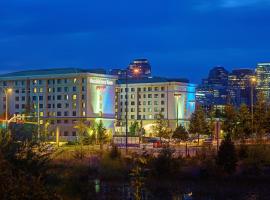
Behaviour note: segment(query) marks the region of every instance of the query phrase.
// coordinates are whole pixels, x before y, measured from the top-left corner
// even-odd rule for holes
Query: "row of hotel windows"
[[[165,110],[165,108],[161,107],[163,108],[154,107],[154,109],[151,108],[142,108],[144,109],[139,108],[138,111],[139,112],[152,112],[154,110],[154,112],[164,112]],[[136,112],[135,108],[130,108],[130,112]],[[124,109],[124,113],[125,112],[128,110],[126,109],[121,108],[120,111],[122,113]]]
[[[77,83],[78,79],[77,78],[74,78],[70,79],[57,79],[41,80],[32,80],[32,84],[35,85],[41,85],[47,81],[48,84],[60,84],[65,83],[63,84],[72,83]],[[24,80],[20,80],[22,81],[15,81],[15,86],[21,85],[22,86],[26,85],[26,81]],[[3,81],[3,86],[7,86],[8,81]],[[85,83],[86,78],[82,78],[82,83]]]
[[[150,114],[148,115],[137,115],[137,120],[146,119],[157,119],[159,115],[160,114],[153,114],[155,115]],[[135,115],[130,115],[130,119],[131,119],[135,120],[135,118],[136,120]]]
[[[141,97],[146,98],[152,98],[153,95],[155,97],[153,98],[158,98],[160,95],[161,98],[165,98],[165,94],[161,93],[163,94],[147,94],[149,95],[143,94],[144,95],[138,94],[138,96],[137,94],[138,98],[143,98]],[[131,99],[135,99],[135,94],[131,94],[130,97]],[[128,95],[121,95],[121,99],[123,99],[124,96],[126,100],[127,96]]]
[[[138,93],[139,92],[144,91],[144,92],[149,91],[165,91],[165,87],[161,86],[163,87],[149,87],[137,88]],[[130,92],[128,91],[135,92],[135,88],[121,88],[121,92],[125,91],[126,92]]]
[[[57,92],[71,92],[69,91],[76,92],[77,90],[77,86],[74,86],[70,87],[55,87],[57,88],[53,87],[54,88],[50,87],[47,90],[48,93],[54,92],[53,93],[56,91]],[[44,92],[44,88],[42,87],[36,88],[38,87],[35,87],[32,89],[33,93],[37,93],[37,92],[41,93]],[[24,93],[28,90],[24,88],[23,87],[20,91],[20,89],[16,89],[15,92],[17,94],[21,92],[22,93]],[[82,86],[81,90],[84,91],[85,91],[85,86]]]
[[[47,99],[48,101],[53,100],[63,100],[61,99],[65,100],[69,100],[69,95],[64,95],[50,96],[51,95],[47,96]],[[32,96],[32,100],[34,101],[38,100],[37,99],[41,101],[44,100],[43,96]],[[18,97],[20,96],[16,96],[15,99],[15,101],[20,101],[21,98],[21,101],[26,101],[26,97],[24,96]],[[75,94],[72,95],[72,100],[77,100],[77,95]],[[81,100],[85,100],[85,95],[82,95],[81,98]],[[6,101],[6,97],[3,97],[3,101]]]
[[[152,105],[152,101],[143,101],[143,104],[142,103],[141,101],[138,101],[138,105],[148,105]],[[127,105],[127,102],[123,103],[125,102],[120,102],[120,104],[121,106],[126,105]],[[160,101],[161,106],[162,105],[165,105],[165,101],[161,100],[163,101]],[[135,101],[132,101],[128,104],[132,105],[135,105]],[[159,102],[158,101],[154,101],[154,105],[159,105]]]
[[[59,117],[63,116],[68,117],[73,116],[71,117],[75,117],[77,116],[77,112],[76,111],[72,111],[71,114],[71,116],[69,112],[70,111],[66,111],[62,112],[49,112],[47,113],[47,117],[57,117],[55,116]],[[42,117],[44,117],[44,113],[42,110],[40,113],[39,111],[39,116]],[[86,116],[86,112],[84,110],[82,113],[83,118],[84,117]],[[36,117],[37,113],[37,112],[35,112],[34,114]],[[19,114],[21,113],[15,112],[15,114]]]
[[[48,109],[53,108],[69,108],[70,104],[68,103],[63,104],[60,103],[56,104],[56,107],[55,104],[47,104],[47,107]],[[15,104],[15,109],[25,109],[26,107],[26,105],[24,104]],[[77,103],[72,103],[72,109],[76,109],[77,107]],[[44,108],[44,105],[43,104],[39,104],[39,108],[42,109]],[[82,102],[82,108],[85,108],[86,106],[85,102]],[[6,107],[5,103],[4,105],[3,103],[3,109],[7,108]],[[34,108],[37,109],[37,105],[35,104],[34,103]]]

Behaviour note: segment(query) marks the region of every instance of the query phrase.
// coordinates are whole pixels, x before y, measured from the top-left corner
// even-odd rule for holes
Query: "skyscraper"
[[[242,104],[250,105],[251,95],[251,79],[254,75],[254,70],[250,69],[234,69],[229,75],[228,85],[229,93],[232,102],[231,103],[238,107]]]
[[[269,101],[270,97],[270,63],[258,63],[255,71],[256,73],[256,88],[257,92],[262,92]]]

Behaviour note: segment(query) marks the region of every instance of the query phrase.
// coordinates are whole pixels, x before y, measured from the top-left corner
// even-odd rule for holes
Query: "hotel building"
[[[18,72],[0,75],[0,115],[4,118],[7,111],[9,120],[15,114],[30,113],[39,118],[40,127],[49,122],[48,132],[55,135],[56,127],[59,127],[61,139],[73,140],[77,133],[74,126],[78,120],[83,120],[87,121],[96,120],[102,120],[106,128],[112,131],[114,127],[115,107],[114,103],[115,95],[115,87],[116,77],[103,74],[99,71],[79,69],[75,68],[64,68],[60,69],[35,70]],[[7,93],[8,88],[12,88],[11,92]]]
[[[126,111],[127,112],[128,126],[136,120],[142,124],[146,131],[146,133],[151,133],[154,124],[156,120],[157,115],[161,112],[166,120],[168,120],[170,128],[175,129],[177,125],[177,123],[186,126],[188,125],[188,121],[195,108],[195,85],[187,82],[189,81],[182,79],[170,79],[158,77],[154,77],[150,78],[135,78],[126,80],[122,79],[118,80],[116,88],[116,100],[115,104],[116,108],[116,134],[125,134]]]

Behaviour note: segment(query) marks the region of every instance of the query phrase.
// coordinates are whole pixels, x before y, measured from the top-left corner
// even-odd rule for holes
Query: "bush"
[[[174,150],[170,148],[166,147],[167,148],[163,148],[157,158],[153,158],[150,164],[151,170],[152,170],[151,173],[154,177],[161,177],[163,178],[168,177],[173,178],[171,177],[176,177],[180,170],[180,159],[178,158],[173,158],[173,156]]]
[[[116,145],[113,145],[111,151],[109,153],[110,158],[113,159],[120,158],[121,157],[121,153]]]
[[[252,175],[258,175],[262,173],[264,169],[270,166],[270,149],[268,146],[264,145],[256,145],[254,146],[250,146],[247,150],[247,154],[246,158],[243,159],[243,168],[244,173],[246,173]]]
[[[99,172],[102,179],[111,180],[119,180],[126,178],[128,175],[128,170],[126,165],[124,161],[120,158],[111,158],[110,153],[107,153],[102,156],[102,158],[100,164]]]
[[[229,134],[227,135],[226,135],[219,148],[216,162],[219,167],[225,172],[230,174],[234,172],[236,168],[237,160],[237,156],[234,144],[231,140],[231,138]]]

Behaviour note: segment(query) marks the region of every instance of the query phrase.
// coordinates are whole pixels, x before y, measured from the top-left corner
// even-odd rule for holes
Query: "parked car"
[[[212,138],[206,138],[205,140],[204,138],[203,145],[211,145],[213,142]]]

